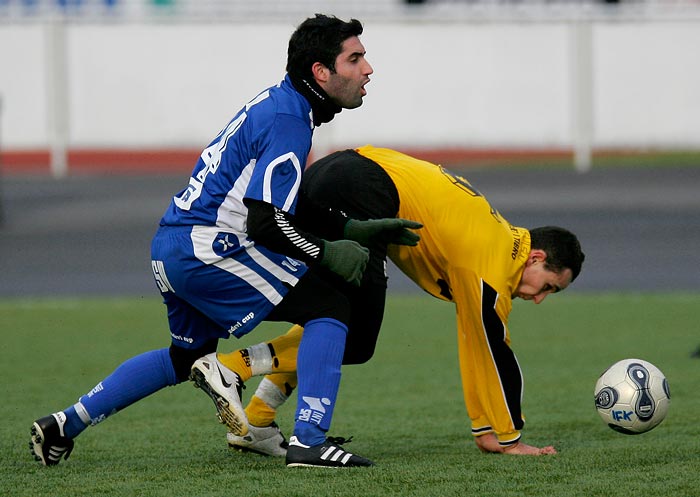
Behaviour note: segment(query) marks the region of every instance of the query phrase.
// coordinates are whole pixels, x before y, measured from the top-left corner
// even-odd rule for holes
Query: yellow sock
[[[287,333],[276,338],[270,341],[269,345],[273,352],[273,364],[272,372],[277,373],[294,372],[296,377],[297,355],[299,346],[303,332],[303,327],[294,324]]]
[[[254,376],[262,374],[296,372],[296,361],[299,344],[303,333],[303,327],[294,324],[287,333],[267,342],[254,345],[244,349],[240,349],[229,353],[221,353],[217,354],[219,361],[230,370],[238,373],[244,383]]]
[[[264,379],[275,385],[280,392],[284,395],[285,399],[289,397],[297,385],[297,378],[296,371],[292,372],[268,375],[266,375]]]
[[[297,383],[296,372],[292,373],[284,373],[269,375],[265,376],[258,387],[245,410],[249,423],[254,426],[269,426],[275,419],[277,408],[283,404],[290,396]]]
[[[227,353],[218,353],[217,357],[221,363],[229,369],[239,374],[239,375],[244,383],[253,376],[248,349],[242,349]]]
[[[248,421],[251,426],[262,427],[270,426],[275,419],[276,415],[276,410],[267,405],[266,403],[256,396],[253,396],[245,410]]]

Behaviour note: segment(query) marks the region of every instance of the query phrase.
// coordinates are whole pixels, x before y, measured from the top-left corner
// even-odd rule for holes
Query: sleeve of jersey
[[[301,119],[286,115],[277,115],[273,124],[257,145],[259,153],[243,198],[260,200],[273,205],[284,211],[294,214],[302,175],[310,149],[311,141],[311,130]]]
[[[457,306],[458,329],[458,352],[465,403],[472,422],[472,435],[479,436],[492,432],[496,434],[502,447],[518,443],[524,423],[521,408],[523,381],[519,364],[509,345],[509,335],[505,324],[507,316],[501,317],[497,311],[498,299],[511,297],[501,296],[486,282],[471,273],[452,275],[453,287],[453,298]]]
[[[248,236],[254,241],[278,253],[309,263],[318,262],[322,259],[324,246],[322,239],[310,233],[302,231],[292,222],[292,218],[289,214],[270,204],[259,200],[246,199],[245,203],[248,209],[247,225],[248,229]]]

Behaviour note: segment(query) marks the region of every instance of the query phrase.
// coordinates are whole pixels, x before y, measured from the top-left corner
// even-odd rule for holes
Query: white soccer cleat
[[[231,433],[241,436],[248,434],[248,422],[241,401],[242,382],[240,376],[235,372],[227,368],[218,360],[216,351],[199,359],[193,364],[189,379],[194,382],[196,388],[200,388],[209,395],[215,404],[220,422],[227,425]]]
[[[226,434],[229,447],[244,452],[251,452],[267,456],[280,457],[286,456],[288,443],[277,424],[273,422],[272,425],[265,427],[248,426],[248,433],[244,436],[238,436],[230,432]]]

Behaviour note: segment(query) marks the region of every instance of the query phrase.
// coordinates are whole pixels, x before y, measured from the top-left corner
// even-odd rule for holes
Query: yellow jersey
[[[494,432],[504,446],[518,442],[524,421],[520,408],[523,384],[521,370],[511,349],[507,320],[512,307],[512,295],[519,282],[530,251],[530,234],[525,228],[511,226],[467,180],[446,170],[442,167],[392,150],[372,147],[368,145],[355,150],[360,154],[374,161],[386,171],[398,190],[400,201],[398,217],[422,222],[420,243],[415,247],[389,245],[389,257],[405,274],[423,289],[435,297],[455,303],[457,316],[458,352],[465,403],[472,422],[472,433],[476,436]]]

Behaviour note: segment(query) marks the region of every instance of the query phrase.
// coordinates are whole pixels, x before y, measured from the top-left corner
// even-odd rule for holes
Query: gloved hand
[[[369,246],[373,243],[382,243],[403,245],[410,246],[416,246],[420,240],[420,236],[416,233],[409,230],[422,228],[422,224],[414,221],[397,218],[385,218],[362,221],[351,219],[346,223],[344,230],[345,238],[356,241],[362,245]]]
[[[342,239],[344,240],[330,241],[324,240],[324,252],[320,264],[340,276],[353,285],[360,286],[361,282],[369,257],[369,250],[355,241]]]

